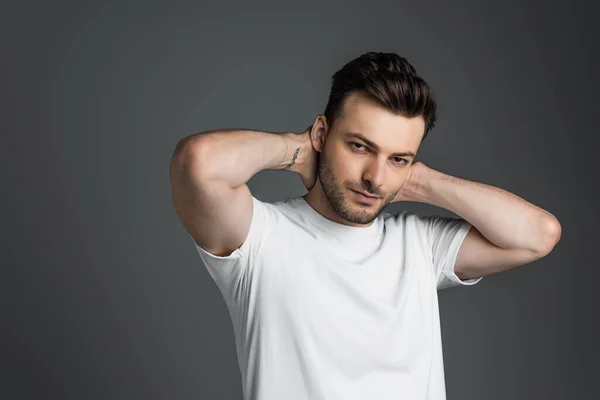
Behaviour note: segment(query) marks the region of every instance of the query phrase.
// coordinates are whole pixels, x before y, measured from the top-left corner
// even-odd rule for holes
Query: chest
[[[297,234],[292,242],[287,236],[277,237],[263,253],[259,269],[255,275],[253,300],[259,319],[259,325],[273,333],[271,337],[311,347],[328,360],[335,360],[336,365],[361,365],[411,362],[431,344],[438,312],[436,291],[427,258],[399,243],[385,242],[378,251],[361,263],[351,263],[309,236]]]

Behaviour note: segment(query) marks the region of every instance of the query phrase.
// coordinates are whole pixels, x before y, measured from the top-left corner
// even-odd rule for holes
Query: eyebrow
[[[365,137],[359,133],[351,132],[347,132],[344,136],[348,138],[351,137],[357,138],[361,140],[377,151],[381,151],[380,150],[379,146]],[[415,153],[408,151],[406,152],[398,152],[391,155],[394,156],[409,156],[414,158],[415,157]]]

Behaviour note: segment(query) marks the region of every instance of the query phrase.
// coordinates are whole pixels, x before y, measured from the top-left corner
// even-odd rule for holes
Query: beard
[[[370,210],[370,208],[358,206],[352,199],[347,198],[348,191],[339,179],[327,159],[326,146],[324,145],[322,150],[318,156],[318,178],[325,197],[335,212],[342,218],[353,223],[364,224],[368,224],[375,220],[377,217],[396,195],[396,193],[384,200],[380,206],[374,205],[378,209]],[[359,189],[368,192],[373,192],[372,188],[363,189]]]

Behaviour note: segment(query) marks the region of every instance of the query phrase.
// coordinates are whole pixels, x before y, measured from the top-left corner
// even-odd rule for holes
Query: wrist
[[[413,190],[414,196],[417,200],[417,201],[438,206],[439,202],[436,196],[436,185],[442,181],[452,179],[452,177],[434,169],[428,167],[419,171],[419,175]]]
[[[402,188],[401,199],[416,202],[428,203],[431,188],[430,185],[430,180],[435,178],[433,175],[438,172],[428,167],[424,164],[420,162],[416,162],[411,166],[411,170],[408,178]]]
[[[295,167],[298,162],[298,157],[301,147],[298,142],[296,136],[299,134],[291,133],[283,133],[279,135],[283,142],[280,148],[281,149],[282,157],[280,162],[277,169],[295,170],[294,166]]]

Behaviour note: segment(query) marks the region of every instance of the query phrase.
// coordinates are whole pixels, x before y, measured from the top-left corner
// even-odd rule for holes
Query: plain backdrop
[[[503,188],[555,214],[562,226],[562,239],[548,257],[504,273],[486,277],[477,286],[440,291],[440,302],[448,399],[598,399],[598,262],[596,258],[600,172],[597,159],[599,90],[598,25],[591,1],[456,1],[190,2],[121,1],[4,2],[0,14],[0,90],[2,213],[0,398],[11,399],[241,399],[241,379],[236,360],[232,327],[224,301],[173,210],[168,170],[170,158],[178,140],[193,133],[216,128],[244,128],[280,132],[302,132],[325,107],[333,73],[345,63],[367,51],[395,52],[408,58],[437,93],[439,122],[421,146],[417,159],[445,173]],[[300,177],[288,171],[261,171],[248,182],[253,194],[266,202],[305,194]],[[448,211],[419,203],[395,203],[387,209],[451,215]]]

